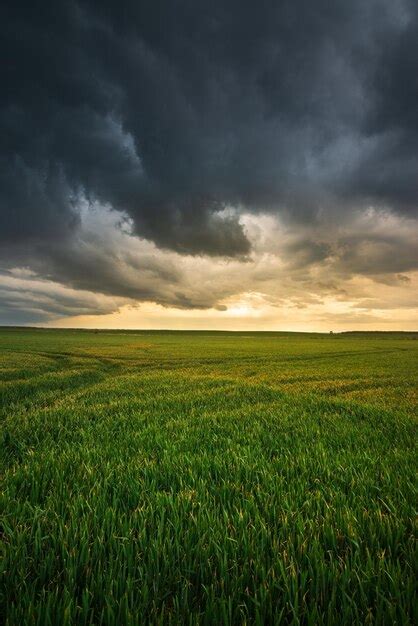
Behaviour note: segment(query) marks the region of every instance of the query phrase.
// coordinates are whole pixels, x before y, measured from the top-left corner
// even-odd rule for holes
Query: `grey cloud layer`
[[[310,268],[326,266],[330,284],[357,274],[398,282],[397,275],[417,269],[418,260],[411,228],[416,228],[418,195],[418,6],[414,0],[329,0],[191,1],[157,1],[151,2],[7,2],[1,8],[0,205],[0,264],[3,268],[30,267],[39,275],[75,288],[131,300],[146,300],[187,308],[214,306],[245,284],[250,290],[274,280],[279,275],[275,264],[260,264],[259,240],[249,230],[242,216],[271,214],[287,227],[287,235],[273,252],[285,266],[289,280],[310,282]],[[209,262],[201,261],[198,285],[182,265],[188,254],[231,258],[224,281]],[[4,310],[22,307],[4,292],[0,294]],[[126,230],[157,245],[146,250]],[[93,206],[87,230],[82,210]],[[105,207],[95,227],[93,221],[97,206]],[[323,294],[325,280],[310,286]],[[36,289],[33,298],[43,298],[44,311],[49,303]],[[367,218],[369,206],[374,206],[375,217]],[[86,308],[94,310],[94,298]]]
[[[183,255],[177,252],[160,250],[152,243],[132,236],[127,226],[118,229],[118,213],[98,207],[84,207],[76,236],[64,246],[50,242],[42,248],[21,248],[17,265],[21,267],[32,266],[32,272],[16,269],[16,248],[0,280],[0,307],[7,318],[14,304],[21,314],[25,308],[48,319],[54,316],[110,313],[123,305],[146,301],[180,309],[224,309],[229,299],[256,293],[267,305],[303,308],[330,298],[343,302],[356,301],[358,309],[371,308],[379,309],[418,308],[411,277],[416,281],[417,272],[415,220],[373,212],[359,214],[337,230],[323,231],[321,227],[288,225],[271,216],[242,215],[242,220],[251,245],[251,253],[245,260]]]
[[[221,209],[227,204],[261,211],[285,208],[295,219],[312,220],[322,206],[332,206],[334,211],[346,211],[353,205],[372,204],[407,213],[417,209],[418,58],[417,49],[417,8],[413,0],[296,1],[218,2],[115,2],[10,3],[2,9],[2,49],[1,170],[1,238],[28,239],[66,237],[77,224],[76,202],[83,196],[129,213],[138,234],[179,252],[237,255],[248,253],[249,244],[237,218],[222,219]]]

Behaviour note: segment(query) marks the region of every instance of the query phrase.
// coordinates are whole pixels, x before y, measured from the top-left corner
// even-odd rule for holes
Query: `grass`
[[[327,335],[272,333],[234,333],[104,332],[0,329],[0,390],[2,497],[2,613],[8,626],[22,625],[263,624],[351,625],[356,624],[414,624],[416,565],[416,382],[418,378],[418,335],[397,333]]]

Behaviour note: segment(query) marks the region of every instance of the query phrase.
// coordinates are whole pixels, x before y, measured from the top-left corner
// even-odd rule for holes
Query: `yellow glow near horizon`
[[[16,267],[0,275],[0,289],[16,309],[16,316],[6,308],[5,323],[37,323],[43,326],[92,328],[250,330],[337,331],[361,329],[366,330],[413,330],[418,328],[418,271],[409,270],[398,273],[389,270],[388,255],[395,256],[395,248],[388,250],[391,233],[396,232],[406,254],[399,265],[408,267],[408,259],[415,247],[415,222],[370,211],[356,218],[350,228],[362,244],[353,244],[351,249],[335,244],[334,238],[344,241],[345,231],[335,233],[317,232],[295,233],[277,218],[263,215],[242,215],[242,221],[252,245],[249,257],[228,259],[188,255],[158,248],[151,242],[130,235],[118,228],[113,214],[101,211],[87,215],[84,227],[86,241],[84,262],[88,263],[91,253],[105,273],[95,278],[94,270],[82,284],[67,284],[41,276],[26,267]],[[327,254],[316,259],[316,238],[320,247],[325,246]],[[370,233],[363,242],[363,232]],[[146,293],[149,301],[141,302]],[[101,232],[98,240],[92,235]]]
[[[78,316],[50,322],[49,327],[71,328],[128,329],[207,330],[263,330],[315,332],[354,330],[413,330],[418,328],[417,315],[411,316],[411,310],[406,311],[401,309],[368,313],[357,313],[346,303],[334,301],[297,308],[290,306],[279,307],[265,304],[253,306],[242,300],[230,305],[225,311],[213,309],[203,310],[187,310],[165,307],[152,303],[144,303],[137,306],[125,305],[116,312],[104,315]]]

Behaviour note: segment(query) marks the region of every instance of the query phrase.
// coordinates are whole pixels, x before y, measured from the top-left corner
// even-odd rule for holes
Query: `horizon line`
[[[228,329],[191,329],[161,328],[157,329],[137,328],[97,328],[75,327],[55,327],[27,325],[0,324],[0,330],[6,329],[27,330],[62,331],[108,332],[150,332],[157,333],[161,332],[180,333],[184,332],[195,333],[258,333],[273,334],[277,333],[294,334],[340,335],[357,333],[366,334],[396,334],[407,333],[418,334],[418,330],[407,329],[403,330],[358,330],[360,329],[344,330],[317,331],[287,330],[265,330],[243,329],[236,330]]]

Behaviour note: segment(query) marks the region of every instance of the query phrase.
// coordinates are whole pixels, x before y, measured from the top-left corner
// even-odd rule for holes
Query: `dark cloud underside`
[[[81,195],[127,212],[134,221],[135,231],[163,246],[184,252],[234,255],[248,252],[249,245],[236,218],[223,219],[221,211],[225,205],[242,206],[250,210],[277,210],[284,207],[299,219],[311,219],[322,206],[332,204],[336,211],[358,204],[372,204],[403,212],[416,210],[418,187],[417,132],[418,98],[417,9],[414,1],[321,1],[240,2],[96,2],[10,3],[2,8],[2,106],[0,119],[2,140],[1,237],[6,239],[62,237],[78,223],[74,207]]]

